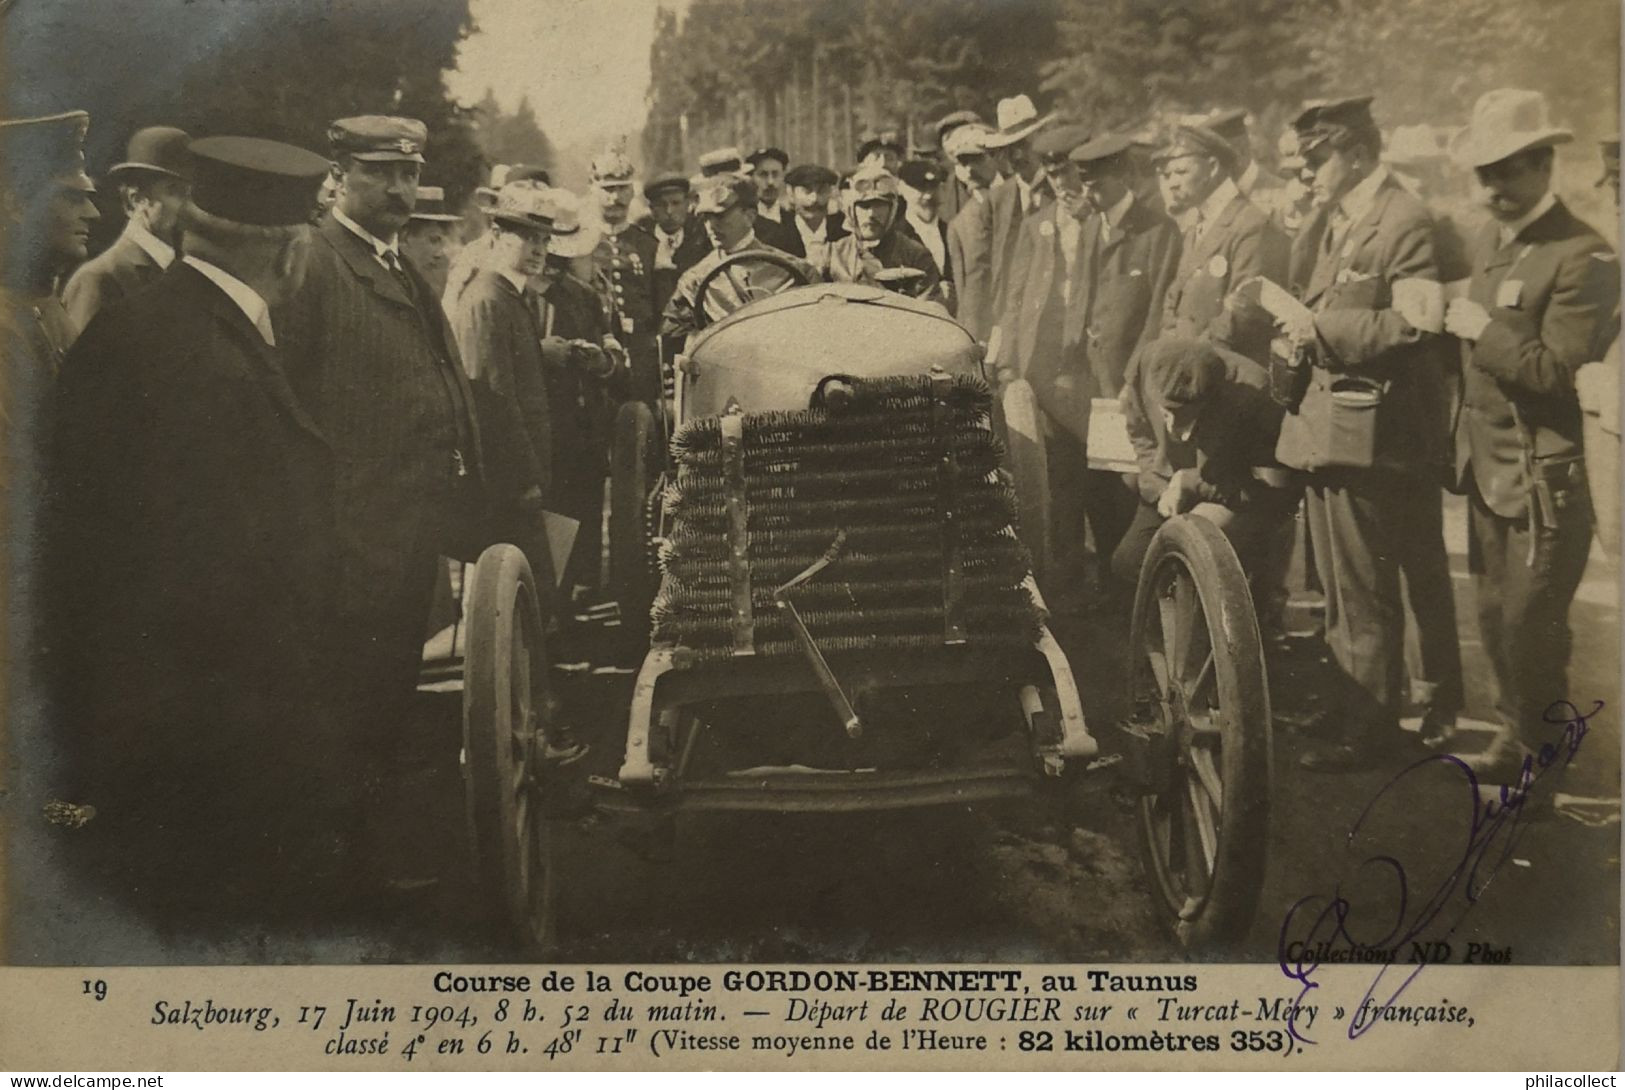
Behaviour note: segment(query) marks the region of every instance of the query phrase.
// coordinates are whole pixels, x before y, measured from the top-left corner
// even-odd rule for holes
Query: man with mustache
[[[1280,320],[1285,336],[1299,347],[1304,391],[1284,420],[1276,453],[1283,464],[1307,473],[1305,508],[1314,559],[1325,597],[1326,640],[1332,656],[1325,689],[1338,714],[1327,735],[1305,749],[1299,764],[1315,772],[1346,772],[1404,756],[1413,739],[1399,728],[1404,638],[1400,567],[1405,550],[1421,546],[1407,528],[1422,504],[1439,502],[1434,463],[1443,436],[1429,395],[1438,385],[1437,338],[1442,301],[1433,223],[1427,211],[1380,163],[1381,137],[1370,111],[1371,95],[1308,104],[1293,123],[1319,211],[1294,244],[1292,278],[1306,310]]]
[[[360,786],[353,799],[355,825],[376,812],[388,757],[411,710],[440,555],[476,560],[483,538],[488,497],[474,397],[439,299],[400,248],[400,236],[414,208],[428,133],[422,121],[402,117],[362,116],[336,120],[328,127],[336,201],[318,225],[306,285],[277,320],[278,338],[299,363],[294,382],[334,449],[337,547],[333,635],[333,695]],[[511,477],[492,481],[499,502],[539,501],[541,481]],[[513,433],[510,427],[496,426],[494,440]]]
[[[1567,690],[1567,670],[1572,641],[1567,615],[1587,562],[1593,521],[1575,382],[1576,370],[1600,356],[1617,330],[1620,276],[1616,257],[1600,235],[1571,212],[1551,190],[1556,145],[1570,141],[1572,134],[1551,124],[1544,96],[1534,91],[1502,89],[1483,94],[1452,149],[1455,160],[1475,173],[1482,202],[1493,218],[1474,241],[1468,294],[1449,303],[1443,326],[1463,341],[1464,393],[1456,434],[1456,469],[1469,501],[1469,553],[1481,632],[1497,681],[1497,710],[1508,728],[1488,751],[1469,757],[1483,784],[1516,785],[1521,767],[1563,729],[1545,718],[1552,702],[1581,696]]]

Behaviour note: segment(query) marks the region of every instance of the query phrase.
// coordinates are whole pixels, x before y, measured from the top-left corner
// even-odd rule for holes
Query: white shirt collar
[[[1223,211],[1240,192],[1238,183],[1226,177],[1198,206],[1200,217],[1199,222],[1205,226],[1214,222]]]
[[[1020,206],[1024,211],[1031,207],[1033,199],[1034,185],[1018,173],[1013,176],[1018,187],[1019,202]]]
[[[1345,194],[1338,203],[1338,207],[1346,218],[1349,225],[1361,220],[1369,211],[1379,188],[1388,177],[1389,173],[1387,166],[1380,165]]]
[[[758,203],[757,213],[759,217],[768,219],[776,223],[782,222],[782,208],[776,203],[772,204]]]
[[[132,220],[127,223],[124,233],[163,269],[167,269],[174,261],[176,253],[173,247],[158,238],[138,222]]]
[[[828,231],[828,215],[821,220],[816,228],[808,226],[804,218],[796,214],[793,219],[801,238],[805,241],[811,241],[822,242],[827,241]]]
[[[682,245],[685,227],[680,227],[674,232],[668,233],[656,223],[653,226],[657,241],[666,242],[674,249]]]
[[[1501,224],[1499,230],[1500,245],[1504,246],[1515,240],[1525,229],[1552,209],[1556,203],[1555,194],[1549,189],[1529,212],[1514,222]]]
[[[523,295],[529,279],[521,273],[507,268],[495,270],[513,285],[516,291]]]
[[[375,258],[387,267],[389,263],[383,258],[386,253],[394,254],[399,259],[398,238],[387,241],[381,240],[341,211],[335,204],[331,210],[334,218],[339,224],[356,236],[373,250]]]
[[[268,305],[260,294],[244,282],[217,266],[191,255],[181,257],[184,263],[194,268],[221,289],[240,309],[259,333],[267,345],[275,347],[275,340]]]
[[[1258,182],[1260,174],[1259,163],[1255,160],[1250,162],[1248,166],[1235,181],[1236,189],[1244,195],[1250,195]]]

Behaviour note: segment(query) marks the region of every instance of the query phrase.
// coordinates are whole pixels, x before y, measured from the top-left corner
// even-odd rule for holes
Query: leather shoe
[[[1430,707],[1424,714],[1418,730],[1417,735],[1423,745],[1431,750],[1438,751],[1444,749],[1453,741],[1457,731],[1456,716],[1452,714],[1441,713]]]

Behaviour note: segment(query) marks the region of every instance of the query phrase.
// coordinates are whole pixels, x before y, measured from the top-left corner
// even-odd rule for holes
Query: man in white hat
[[[107,179],[116,186],[126,218],[124,230],[108,249],[78,268],[63,290],[63,303],[72,318],[82,329],[97,311],[157,279],[175,260],[181,211],[187,196],[190,161],[186,148],[191,138],[182,130],[168,126],[139,129],[128,141],[125,160],[110,168]]]
[[[1463,341],[1464,389],[1456,436],[1457,479],[1468,497],[1470,549],[1481,632],[1498,684],[1497,708],[1508,729],[1488,751],[1471,757],[1482,784],[1517,784],[1533,754],[1561,737],[1568,698],[1567,669],[1572,639],[1567,614],[1587,561],[1593,519],[1574,378],[1577,367],[1599,357],[1613,331],[1620,281],[1616,258],[1602,236],[1572,214],[1551,190],[1556,145],[1570,141],[1572,134],[1551,124],[1541,93],[1502,88],[1483,95],[1452,147],[1453,158],[1474,172],[1492,221],[1473,242],[1471,279],[1467,296],[1452,301],[1444,314],[1444,327]]]
[[[990,189],[987,199],[992,267],[992,288],[994,295],[994,314],[1000,314],[1022,221],[1042,209],[1053,197],[1033,146],[1033,137],[1052,121],[1053,116],[1039,117],[1029,97],[1022,95],[1002,100],[998,106],[999,131],[985,140],[1002,176]]]
[[[989,154],[988,141],[996,132],[981,123],[968,123],[952,129],[945,142],[945,150],[953,165],[955,177],[968,193],[961,208],[949,225],[948,240],[949,261],[953,271],[958,321],[980,340],[987,340],[995,318],[994,266],[991,211],[989,205],[990,188],[997,178],[995,166]]]

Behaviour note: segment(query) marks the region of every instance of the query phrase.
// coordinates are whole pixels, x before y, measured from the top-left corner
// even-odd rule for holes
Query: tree
[[[482,101],[473,108],[473,123],[479,144],[491,161],[498,163],[524,163],[544,166],[551,171],[555,166],[556,152],[551,142],[541,128],[527,96],[522,98],[512,114],[505,113],[498,103],[492,90],[488,88]]]
[[[332,118],[363,113],[400,113],[424,120],[430,131],[426,177],[446,186],[450,199],[459,200],[477,185],[484,165],[468,118],[447,93],[442,74],[455,64],[458,42],[474,28],[466,0],[279,0],[275,3],[175,0],[26,0],[9,9],[4,24],[7,111],[16,115],[82,107],[93,115],[86,156],[94,174],[122,158],[125,141],[135,128],[156,124],[178,125],[196,136],[218,134],[263,136],[326,152],[326,129]]]

